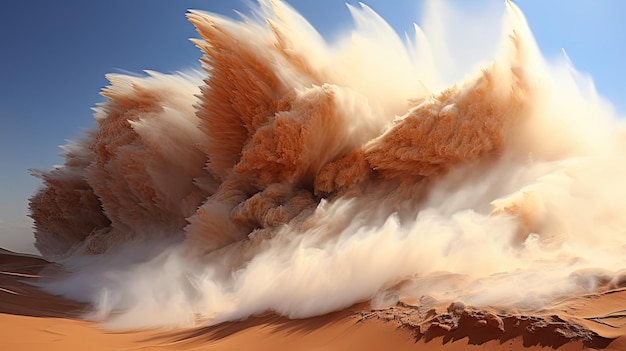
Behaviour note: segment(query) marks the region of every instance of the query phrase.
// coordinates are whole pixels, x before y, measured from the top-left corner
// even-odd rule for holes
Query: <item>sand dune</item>
[[[59,269],[41,258],[2,250],[0,256],[0,348],[8,350],[234,350],[389,350],[534,350],[549,348],[560,350],[623,350],[626,345],[626,290],[618,289],[567,300],[553,306],[547,306],[533,315],[524,315],[510,311],[498,311],[490,309],[477,309],[460,304],[440,307],[434,299],[426,299],[414,305],[401,302],[390,308],[373,311],[367,303],[358,304],[344,310],[317,317],[302,319],[290,319],[268,313],[237,322],[229,322],[209,327],[112,332],[101,328],[97,323],[81,320],[79,315],[87,306],[43,292],[29,284]]]

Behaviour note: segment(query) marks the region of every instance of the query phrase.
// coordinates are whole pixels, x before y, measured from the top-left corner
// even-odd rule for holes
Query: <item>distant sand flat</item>
[[[622,289],[572,299],[537,315],[527,316],[491,311],[481,311],[460,305],[442,306],[414,306],[401,303],[390,309],[371,311],[366,303],[345,310],[313,318],[292,320],[269,313],[239,322],[230,322],[215,326],[184,329],[114,332],[101,329],[96,323],[82,320],[80,316],[87,306],[42,292],[26,282],[37,279],[39,272],[53,265],[38,257],[0,250],[0,349],[5,350],[219,350],[441,350],[451,351],[472,350],[585,350],[589,349],[626,350],[626,290]]]

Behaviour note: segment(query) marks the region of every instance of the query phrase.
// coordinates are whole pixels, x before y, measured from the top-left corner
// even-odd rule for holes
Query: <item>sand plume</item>
[[[33,170],[32,174],[42,179],[45,186],[34,196],[30,200],[30,215],[35,220],[36,240],[36,246],[41,253],[46,256],[52,256],[65,253],[84,240],[91,233],[94,228],[108,228],[111,222],[101,210],[101,203],[91,187],[85,179],[86,168],[94,161],[96,155],[87,147],[89,141],[84,139],[64,147],[67,161],[63,167],[49,171]]]
[[[201,132],[197,128],[197,121],[193,108],[195,87],[192,76],[180,77],[151,73],[150,77],[142,78],[110,74],[111,85],[101,93],[110,100],[96,107],[97,131],[90,132],[86,138],[67,147],[65,166],[49,173],[39,172],[46,182],[63,182],[58,186],[49,186],[31,199],[31,214],[38,223],[37,245],[42,252],[51,256],[65,254],[70,248],[75,249],[84,241],[86,251],[96,253],[105,251],[117,241],[126,241],[140,235],[148,235],[154,229],[181,232],[186,220],[208,193],[193,183],[196,178],[205,184],[211,182],[211,176],[203,171],[204,156],[193,144],[200,141]],[[42,234],[54,232],[64,236],[73,225],[67,225],[66,230],[49,228],[55,221],[72,219],[82,223],[82,234],[69,247],[56,245]],[[61,215],[45,215],[46,211],[52,211],[54,202],[79,207],[72,212],[79,214],[87,210],[94,213],[75,216]],[[65,196],[63,189],[72,192]],[[56,191],[56,196],[46,195]],[[72,185],[62,185],[70,181]]]
[[[261,1],[252,16],[236,20],[194,10],[187,15],[201,37],[193,41],[203,53],[203,72],[183,74],[112,75],[95,114],[98,128],[66,149],[66,164],[51,171],[37,171],[45,186],[31,199],[31,213],[36,223],[37,246],[44,255],[64,265],[72,274],[65,279],[45,284],[47,290],[94,304],[94,317],[118,328],[163,325],[215,324],[272,310],[293,319],[326,313],[368,300],[382,308],[403,301],[426,299],[531,311],[568,295],[617,287],[623,262],[626,188],[621,183],[625,170],[623,127],[593,90],[579,85],[570,66],[544,61],[520,10],[507,1],[500,44],[480,58],[492,61],[452,79],[440,69],[440,41],[435,27],[416,28],[416,48],[406,47],[389,26],[369,7],[350,7],[356,28],[333,43],[326,43],[300,15],[281,1]]]

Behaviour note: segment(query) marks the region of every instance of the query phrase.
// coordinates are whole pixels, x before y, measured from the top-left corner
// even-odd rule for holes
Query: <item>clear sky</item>
[[[167,72],[199,67],[200,51],[186,39],[197,36],[193,27],[184,17],[186,9],[200,9],[236,17],[233,8],[245,12],[247,7],[245,1],[189,0],[120,0],[95,1],[73,0],[23,0],[3,2],[0,20],[0,247],[33,252],[28,246],[32,239],[31,221],[26,217],[28,199],[41,184],[27,173],[29,168],[48,168],[61,162],[59,145],[65,144],[67,139],[80,137],[83,129],[94,126],[91,107],[102,100],[98,93],[107,83],[104,77],[105,73],[127,71],[136,73],[146,69]],[[592,75],[599,93],[613,104],[620,115],[626,115],[626,67],[626,48],[623,44],[626,33],[626,2],[619,0],[592,1],[588,0],[517,0],[517,4],[523,11],[544,54],[549,58],[558,57],[563,47],[578,70]],[[352,26],[345,0],[293,0],[288,2],[299,11],[329,40],[340,30]],[[412,22],[420,23],[423,0],[363,0],[400,32],[412,32]],[[458,4],[469,13],[503,7],[502,0],[450,1]],[[14,239],[17,235],[25,239],[18,243]]]

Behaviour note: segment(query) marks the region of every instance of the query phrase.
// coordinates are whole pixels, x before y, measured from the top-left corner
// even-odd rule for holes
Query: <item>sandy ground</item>
[[[592,350],[626,350],[626,288],[569,299],[531,315],[507,311],[477,310],[459,303],[445,306],[427,299],[413,304],[400,303],[392,308],[371,311],[369,305],[364,303],[345,310],[314,318],[291,320],[270,313],[239,322],[231,322],[215,326],[183,329],[115,332],[104,330],[94,323],[79,318],[88,306],[44,293],[27,282],[40,278],[42,270],[55,270],[54,266],[39,257],[0,250],[0,349],[5,350],[267,350],[443,350],[451,351],[470,350]]]

